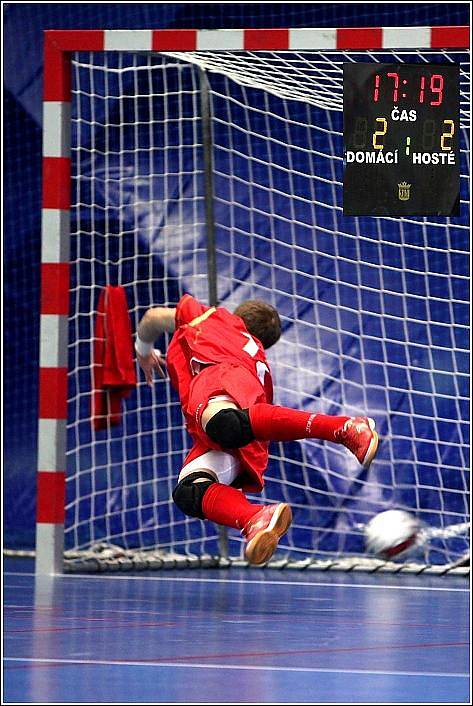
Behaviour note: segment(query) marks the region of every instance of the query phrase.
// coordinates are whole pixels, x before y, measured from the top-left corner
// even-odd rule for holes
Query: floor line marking
[[[457,673],[414,672],[396,671],[366,670],[323,668],[252,665],[218,664],[188,663],[160,662],[153,663],[137,661],[88,660],[84,659],[66,659],[10,657],[4,657],[4,662],[20,662],[50,664],[92,665],[144,667],[187,668],[207,669],[269,671],[324,673],[362,674],[379,675],[424,677],[453,678],[469,679],[469,674]]]
[[[166,616],[166,611],[159,611],[120,609],[111,608],[107,609],[87,608],[87,616],[73,609],[62,606],[55,607],[38,605],[4,604],[5,611],[12,610],[11,620],[14,621],[19,614],[28,613],[34,613],[41,618],[45,619],[58,617],[62,620],[80,620],[94,622],[106,621],[107,618],[96,618],[88,616],[96,613],[101,614],[123,614],[132,616],[139,615],[153,615]],[[438,624],[434,622],[430,623],[395,622],[384,620],[368,620],[362,617],[356,617],[351,620],[340,620],[335,616],[337,625],[355,626],[360,625],[372,625],[376,627],[428,628],[437,630],[441,629],[458,631],[467,629],[467,625]],[[279,620],[283,622],[306,622],[306,616],[276,616],[272,615],[271,621]],[[251,621],[261,623],[265,622],[265,616],[257,612],[248,614],[253,617]],[[320,612],[333,611],[347,612],[349,609],[327,608],[315,609],[309,608],[311,614],[314,610]],[[187,613],[173,610],[173,618],[181,620],[187,618]],[[208,611],[199,610],[194,610],[193,617],[208,617]],[[334,624],[332,617],[329,621],[321,621],[321,624]],[[127,624],[133,626],[133,620]],[[323,601],[331,599],[319,599]],[[235,622],[242,622],[240,619]],[[353,608],[349,612],[353,613]]]
[[[190,582],[215,583],[273,585],[304,586],[333,587],[360,588],[364,589],[368,588],[390,590],[407,590],[422,591],[455,592],[469,593],[469,588],[426,587],[378,584],[354,584],[344,583],[322,582],[283,581],[273,580],[235,579],[217,578],[138,576],[119,576],[115,575],[105,576],[101,575],[97,576],[89,574],[58,574],[49,576],[46,578],[71,579],[110,580],[132,580],[151,581],[174,582]],[[5,576],[12,575],[35,576],[35,573],[11,572],[4,572]],[[4,589],[8,588],[8,585],[4,585]]]

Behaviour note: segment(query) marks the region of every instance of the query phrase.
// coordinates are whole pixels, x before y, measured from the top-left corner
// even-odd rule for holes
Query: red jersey
[[[172,384],[178,392],[183,406],[188,398],[189,386],[193,378],[207,366],[222,363],[232,363],[244,368],[259,381],[265,392],[266,402],[272,403],[273,391],[271,374],[262,343],[249,333],[242,319],[221,307],[216,308],[204,306],[193,297],[187,294],[182,297],[176,308],[176,329],[167,353],[167,366]]]
[[[176,329],[167,352],[167,368],[172,384],[178,392],[188,429],[194,440],[194,447],[185,462],[189,462],[211,448],[221,448],[207,437],[200,424],[200,417],[210,398],[222,394],[228,395],[243,409],[259,402],[272,403],[273,391],[270,369],[261,342],[249,333],[242,319],[225,309],[204,306],[190,295],[183,295],[176,308]],[[230,452],[240,459],[243,468],[251,476],[241,485],[248,490],[260,490],[263,484],[262,474],[266,467],[268,443],[255,441],[245,447]]]

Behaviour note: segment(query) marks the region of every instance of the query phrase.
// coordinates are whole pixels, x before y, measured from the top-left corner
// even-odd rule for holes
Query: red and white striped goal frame
[[[339,50],[424,49],[465,49],[469,47],[469,26],[438,26],[428,27],[327,28],[198,30],[49,30],[45,32],[44,57],[42,241],[41,270],[41,296],[37,516],[36,545],[36,572],[42,574],[61,573],[63,569],[67,400],[67,353],[69,297],[69,232],[71,197],[70,118],[71,86],[71,51],[184,51],[207,50]]]

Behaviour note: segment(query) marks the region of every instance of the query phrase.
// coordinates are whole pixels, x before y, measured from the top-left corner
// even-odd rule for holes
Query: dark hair
[[[278,341],[281,335],[281,324],[279,315],[276,309],[272,306],[261,300],[246,300],[235,309],[234,314],[240,317],[244,322],[249,333],[253,335],[260,340],[265,349],[269,348]]]

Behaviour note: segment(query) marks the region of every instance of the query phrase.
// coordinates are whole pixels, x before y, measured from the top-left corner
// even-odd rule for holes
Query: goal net
[[[99,294],[106,284],[124,286],[134,330],[149,305],[174,305],[185,291],[208,303],[209,292],[206,199],[213,202],[219,303],[231,309],[245,298],[263,298],[278,308],[283,324],[282,341],[269,352],[278,404],[330,414],[368,414],[376,419],[381,439],[378,456],[366,473],[343,447],[314,440],[272,444],[263,499],[290,502],[295,519],[275,558],[281,562],[328,563],[349,557],[357,565],[365,555],[362,526],[376,513],[393,507],[410,511],[424,523],[424,540],[414,561],[440,566],[455,564],[468,550],[469,492],[469,228],[469,55],[460,51],[328,51],[296,52],[74,53],[72,63],[72,209],[66,529],[66,551],[72,566],[79,558],[119,565],[204,565],[225,553],[216,525],[185,517],[172,503],[171,493],[189,445],[177,397],[167,381],[158,380],[151,390],[140,376],[137,390],[124,402],[121,425],[97,432],[90,425],[94,329]],[[461,114],[461,216],[454,218],[360,218],[342,216],[343,146],[342,131],[343,63],[360,61],[389,63],[452,62],[460,64]],[[213,197],[206,184],[201,111],[201,90],[208,90],[212,133]],[[242,541],[237,532],[228,531],[228,557],[241,557]],[[156,342],[165,351],[168,340]]]

